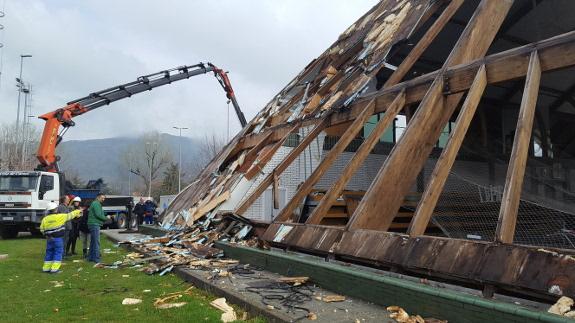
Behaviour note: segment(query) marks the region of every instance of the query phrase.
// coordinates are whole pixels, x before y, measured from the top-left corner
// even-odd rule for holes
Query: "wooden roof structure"
[[[321,132],[335,132],[340,137],[270,225],[263,238],[275,245],[417,273],[460,281],[490,290],[497,288],[548,299],[561,295],[575,296],[575,284],[568,277],[575,277],[575,261],[572,250],[546,250],[513,244],[519,205],[538,101],[543,94],[541,82],[543,73],[575,66],[575,24],[536,32],[525,32],[528,25],[522,18],[556,8],[573,9],[571,1],[491,0],[383,0],[341,34],[332,46],[309,64],[257,114],[255,118],[213,159],[192,184],[180,193],[164,214],[164,223],[188,223],[226,208],[241,216],[269,186],[277,193],[278,177]],[[427,236],[426,231],[440,195],[479,105],[489,85],[519,81],[506,95],[516,98],[519,111],[501,203],[494,241],[473,241]],[[345,189],[350,179],[369,155],[384,132],[399,114],[409,115],[409,122],[401,138],[394,146],[344,227],[323,225],[323,219]],[[304,223],[298,220],[298,208],[333,162],[356,137],[370,116],[384,112],[373,131],[362,142],[340,176],[326,192]],[[401,234],[388,232],[392,223],[445,126],[452,119],[455,125],[421,196],[405,233]],[[311,129],[270,173],[261,172],[289,137],[304,127]],[[574,91],[574,89],[558,90],[557,107],[564,105]],[[248,195],[240,183],[257,180],[259,184]],[[556,10],[558,24],[569,19]]]

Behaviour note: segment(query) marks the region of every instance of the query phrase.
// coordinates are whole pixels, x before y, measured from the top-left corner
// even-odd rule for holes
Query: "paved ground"
[[[250,288],[268,286],[277,280],[280,276],[271,272],[260,270],[250,270],[245,273],[234,274],[230,277],[221,277],[214,279],[210,279],[214,274],[209,271],[203,270],[182,269],[179,274],[186,279],[204,285],[212,292],[218,293],[222,292],[227,293],[232,297],[237,297],[256,307],[265,308],[269,311],[274,312],[287,320],[295,320],[305,315],[308,311],[295,309],[289,311],[288,307],[281,305],[281,301],[274,298],[299,297],[307,300],[298,306],[308,310],[317,316],[317,322],[396,322],[388,317],[388,313],[383,307],[360,300],[346,297],[346,301],[329,303],[315,299],[318,297],[335,294],[327,290],[310,284],[297,290],[297,292],[291,292],[284,290],[272,289],[274,290],[265,289],[259,293],[249,292]],[[115,241],[138,239],[145,237],[140,234],[120,234],[118,230],[106,230],[102,233]],[[266,304],[272,305],[274,309],[268,308]]]

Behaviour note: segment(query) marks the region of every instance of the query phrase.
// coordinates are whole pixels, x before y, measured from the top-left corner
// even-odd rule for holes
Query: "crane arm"
[[[227,98],[233,105],[241,126],[245,127],[247,123],[238,103],[226,73],[211,63],[201,63],[190,66],[184,66],[139,77],[135,81],[92,93],[85,97],[68,102],[66,106],[38,117],[46,121],[37,153],[37,157],[40,163],[37,169],[46,171],[57,172],[59,158],[56,154],[56,147],[62,139],[63,135],[68,128],[75,125],[73,118],[116,101],[131,97],[133,95],[195,76],[212,72],[226,93]]]

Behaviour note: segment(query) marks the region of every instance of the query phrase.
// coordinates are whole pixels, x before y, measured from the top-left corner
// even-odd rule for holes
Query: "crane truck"
[[[135,81],[92,93],[85,97],[69,102],[63,107],[39,116],[45,123],[37,152],[38,166],[34,171],[0,171],[0,236],[4,239],[15,238],[19,232],[28,231],[38,233],[40,224],[49,202],[58,202],[60,196],[73,193],[66,185],[64,173],[59,170],[58,163],[60,157],[56,155],[56,148],[69,128],[75,125],[74,118],[98,108],[109,104],[155,88],[198,75],[212,73],[224,90],[229,101],[233,106],[241,126],[244,127],[247,123],[238,103],[229,79],[226,72],[210,63],[200,63],[195,65],[183,66],[139,77]],[[110,211],[117,215],[119,211],[112,207]]]

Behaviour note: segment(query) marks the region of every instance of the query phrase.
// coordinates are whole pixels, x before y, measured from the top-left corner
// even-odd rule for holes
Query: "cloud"
[[[9,122],[15,120],[17,97],[14,78],[19,72],[20,54],[33,54],[24,63],[24,79],[33,85],[33,115],[53,110],[71,100],[105,88],[134,80],[138,76],[177,66],[210,61],[229,71],[240,105],[249,120],[286,84],[306,65],[326,49],[342,31],[373,6],[378,1],[312,0],[188,1],[178,0],[154,1],[130,0],[120,1],[98,0],[75,1],[71,0],[33,0],[25,1],[7,0],[6,15],[0,22],[5,26],[3,37],[4,62],[0,87],[0,121]],[[148,130],[170,132],[173,125],[189,126],[188,136],[202,137],[208,133],[226,134],[228,112],[224,93],[211,74],[176,83],[113,104],[77,118],[77,126],[68,133],[68,139],[86,139],[138,134]],[[234,133],[240,128],[233,112],[230,108],[230,130]]]

